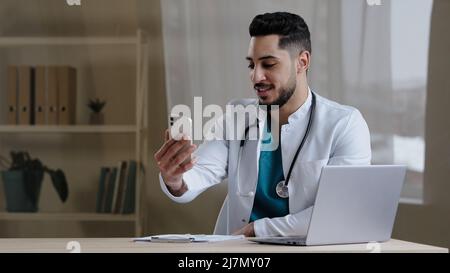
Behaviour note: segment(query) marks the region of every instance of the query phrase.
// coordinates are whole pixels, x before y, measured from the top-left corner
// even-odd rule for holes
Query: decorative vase
[[[103,125],[104,123],[104,114],[101,112],[92,112],[90,116],[90,124],[93,125]]]
[[[6,197],[6,210],[9,212],[37,212],[41,187],[43,179],[43,173],[30,171],[28,172],[16,170],[18,171],[2,171],[2,178],[4,185],[4,189]]]

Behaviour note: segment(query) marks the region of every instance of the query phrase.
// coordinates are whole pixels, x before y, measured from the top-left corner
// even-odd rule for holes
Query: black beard
[[[286,104],[287,103],[294,93],[296,88],[296,84],[294,83],[292,87],[289,87],[285,89],[282,89],[281,92],[280,96],[273,102],[271,103],[263,103],[260,105],[268,105],[266,106],[273,105],[278,105],[280,109],[284,104]]]

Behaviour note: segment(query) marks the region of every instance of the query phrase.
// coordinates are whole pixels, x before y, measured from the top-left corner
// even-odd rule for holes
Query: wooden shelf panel
[[[136,220],[136,216],[133,214],[119,214],[85,213],[22,213],[18,213],[0,212],[0,221],[6,220],[11,221],[99,221],[122,222],[132,222]]]
[[[37,36],[17,37],[19,36],[0,37],[0,50],[13,51],[17,49],[24,52],[36,48],[44,48],[78,50],[82,50],[79,46],[97,50],[111,47],[118,50],[127,50],[136,55],[135,81],[136,86],[135,91],[136,103],[134,109],[136,120],[134,124],[122,125],[104,125],[100,126],[84,125],[72,125],[68,126],[62,125],[0,125],[0,134],[6,135],[13,138],[21,136],[33,137],[40,133],[39,137],[62,136],[74,136],[66,134],[76,134],[76,136],[87,137],[108,136],[116,136],[115,133],[125,137],[135,137],[133,148],[123,153],[128,155],[128,151],[133,151],[136,162],[142,162],[139,170],[146,170],[148,165],[147,160],[141,160],[148,158],[148,139],[149,135],[148,120],[148,78],[150,41],[147,33],[141,30],[137,30],[136,35],[118,36],[107,34],[103,36],[91,36],[59,37]],[[140,204],[140,192],[145,190],[143,182],[146,178],[144,171],[138,171],[136,178],[136,213],[131,215],[114,214],[82,213],[73,212],[67,213],[46,212],[30,213],[16,213],[0,212],[0,221],[22,221],[26,224],[33,221],[66,221],[67,223],[81,221],[99,222],[104,225],[111,223],[125,223],[134,224],[136,236],[142,235],[142,222]],[[54,58],[50,52],[50,60]]]
[[[34,126],[26,125],[0,125],[0,133],[136,133],[136,126],[130,125],[70,125],[66,126],[50,125],[38,125]]]
[[[130,37],[125,37],[0,37],[0,46],[40,46],[38,45],[45,46],[47,45],[52,46],[81,45],[135,45],[138,43],[138,39],[135,37]]]

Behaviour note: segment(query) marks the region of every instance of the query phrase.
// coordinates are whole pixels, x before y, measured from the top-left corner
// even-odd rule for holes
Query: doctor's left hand
[[[233,235],[243,235],[247,237],[255,237],[254,228],[254,222],[248,224],[239,230],[233,233]]]
[[[184,173],[193,168],[194,164],[196,163],[196,159],[192,155],[196,148],[196,145],[192,144],[190,139],[183,137],[180,141],[169,137],[169,131],[166,129],[165,136],[165,141],[162,147],[153,155],[158,165],[162,178],[168,189],[174,196],[181,196],[188,190],[183,178],[183,173]]]

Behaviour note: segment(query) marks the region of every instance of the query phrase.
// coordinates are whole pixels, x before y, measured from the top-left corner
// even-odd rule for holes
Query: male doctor
[[[307,72],[311,62],[311,45],[309,27],[299,15],[283,12],[260,14],[253,19],[249,29],[251,38],[247,58],[251,81],[258,99],[250,103],[279,106],[279,144],[277,150],[267,151],[261,149],[261,141],[236,141],[222,140],[206,141],[197,148],[188,140],[184,139],[177,141],[168,138],[158,152],[154,155],[160,170],[160,181],[162,189],[172,200],[182,203],[189,202],[208,188],[219,183],[228,177],[228,194],[223,205],[215,227],[214,234],[242,234],[246,236],[283,236],[306,235],[322,167],[326,165],[339,165],[370,164],[371,158],[370,136],[367,124],[358,110],[326,99],[311,91],[308,84]],[[266,120],[258,120],[258,129],[267,128]],[[189,160],[195,151],[196,159]],[[248,100],[242,100],[241,104],[249,104]]]

